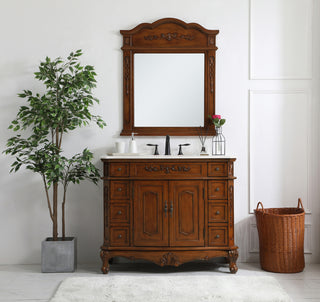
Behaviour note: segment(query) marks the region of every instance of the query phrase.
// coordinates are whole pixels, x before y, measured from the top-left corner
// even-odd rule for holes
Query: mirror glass
[[[204,126],[204,92],[205,86],[204,81],[205,73],[204,69],[205,63],[204,53],[136,53],[134,56],[134,123],[135,127],[195,127]]]

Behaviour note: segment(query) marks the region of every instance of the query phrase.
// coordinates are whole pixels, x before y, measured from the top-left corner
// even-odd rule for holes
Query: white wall
[[[101,168],[99,157],[112,149],[122,127],[122,41],[119,30],[132,28],[141,22],[152,22],[163,17],[174,17],[189,22],[196,22],[207,28],[220,30],[217,40],[216,96],[217,100],[216,111],[228,120],[224,128],[229,153],[237,157],[235,172],[237,178],[235,188],[235,206],[236,240],[240,248],[240,261],[257,260],[257,235],[252,211],[259,199],[267,207],[296,205],[297,197],[301,197],[308,212],[306,219],[306,254],[308,262],[318,262],[320,257],[319,222],[319,131],[320,63],[319,59],[320,47],[320,0],[164,0],[160,1],[144,0],[67,0],[5,0],[0,2],[0,149],[4,149],[6,140],[13,134],[6,129],[22,102],[16,95],[23,89],[43,89],[32,77],[40,61],[47,55],[51,57],[65,56],[71,51],[81,48],[84,52],[82,63],[94,65],[98,74],[98,86],[94,94],[102,101],[93,111],[103,116],[108,125],[103,131],[94,126],[81,129],[65,137],[65,150],[69,153],[77,152],[87,146],[95,153],[95,163]],[[35,263],[40,262],[40,241],[52,233],[40,177],[23,170],[15,174],[8,173],[12,159],[0,154],[0,239],[0,264]],[[89,183],[84,183],[79,186],[70,186],[68,210],[68,234],[78,236],[79,263],[99,262],[99,248],[102,242],[103,227],[102,212],[102,191],[101,184],[97,187]],[[197,138],[177,138],[172,139],[171,145],[176,152],[178,142],[192,142],[190,152],[199,150],[200,144]],[[164,138],[136,138],[142,150],[146,142],[159,142],[163,153]]]

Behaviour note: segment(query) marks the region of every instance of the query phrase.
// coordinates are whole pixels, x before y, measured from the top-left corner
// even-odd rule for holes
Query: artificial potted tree
[[[43,182],[46,199],[52,224],[52,236],[42,242],[42,272],[59,272],[74,271],[76,253],[75,238],[66,237],[65,230],[65,209],[67,188],[70,183],[78,183],[86,178],[96,184],[99,180],[99,170],[91,163],[93,155],[87,148],[71,157],[65,157],[62,147],[63,136],[80,127],[88,125],[91,120],[102,128],[106,125],[100,116],[93,115],[89,110],[98,99],[93,97],[92,90],[96,85],[94,68],[89,65],[82,67],[78,59],[82,54],[81,49],[69,54],[65,62],[59,57],[53,60],[47,57],[44,62],[40,62],[39,71],[35,72],[35,78],[44,83],[46,89],[42,96],[38,93],[34,94],[29,90],[25,90],[18,96],[26,100],[27,104],[20,107],[17,115],[8,128],[16,132],[25,132],[27,136],[17,135],[8,139],[4,153],[15,156],[15,160],[11,166],[11,171],[17,172],[23,165],[27,169],[40,174]],[[61,204],[62,236],[58,238],[58,208]],[[59,195],[58,188],[63,188]]]

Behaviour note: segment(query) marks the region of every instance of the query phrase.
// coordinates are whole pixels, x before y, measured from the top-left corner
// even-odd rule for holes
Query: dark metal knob
[[[118,238],[121,239],[122,237],[121,233],[120,235],[119,233]]]
[[[120,215],[122,214],[122,211],[118,211],[117,214]]]
[[[220,235],[216,235],[215,238],[219,239],[220,237]]]
[[[164,206],[165,217],[167,217],[168,207],[167,201],[165,201],[165,208]]]
[[[215,191],[217,192],[221,189],[218,188],[216,188]]]
[[[117,170],[117,171],[121,171],[122,169],[119,167]]]
[[[216,211],[216,215],[219,215],[220,213],[220,211]]]
[[[117,191],[121,192],[122,190],[122,188],[118,188]]]
[[[216,166],[215,171],[219,171],[220,170],[218,166],[217,168]]]
[[[170,211],[170,215],[172,218],[173,210],[173,201],[171,201],[170,208],[169,213]]]

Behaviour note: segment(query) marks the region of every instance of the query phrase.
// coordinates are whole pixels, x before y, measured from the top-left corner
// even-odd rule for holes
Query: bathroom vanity
[[[226,257],[231,273],[237,273],[236,261],[238,257],[237,247],[234,242],[234,181],[233,166],[235,159],[227,156],[218,157],[206,156],[158,156],[106,156],[102,158],[104,170],[104,241],[101,247],[102,273],[108,273],[111,259],[118,256],[134,259],[145,259],[162,266],[167,265],[178,266],[183,263],[194,260],[208,260],[215,257]],[[172,18],[164,18],[151,23],[141,23],[132,29],[119,31],[123,37],[123,123],[122,136],[134,134],[144,136],[198,136],[201,132],[209,136],[216,134],[208,115],[215,115],[215,84],[216,36],[220,30],[209,30],[196,23],[188,23]]]
[[[236,263],[238,256],[237,247],[234,243],[234,179],[233,166],[235,158],[226,157],[198,156],[106,156],[102,158],[104,169],[104,241],[101,247],[102,273],[109,273],[109,261],[114,257],[120,256],[132,259],[143,259],[151,261],[161,266],[168,265],[178,266],[183,263],[195,260],[208,260],[215,257],[225,257],[229,263],[230,273],[236,273],[238,269]]]

